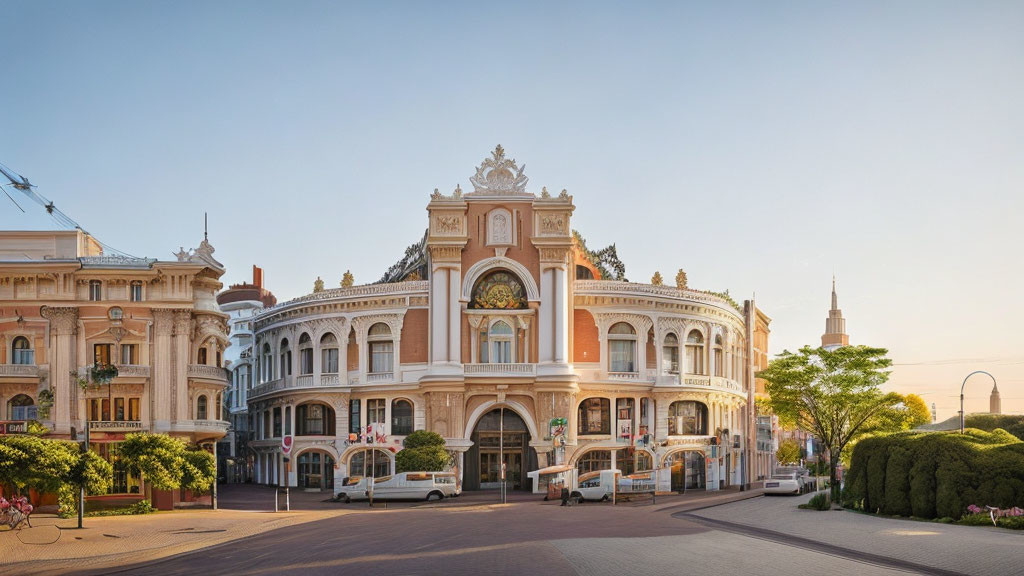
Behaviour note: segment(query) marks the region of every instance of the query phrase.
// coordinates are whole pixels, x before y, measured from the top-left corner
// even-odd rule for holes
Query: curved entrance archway
[[[702,489],[706,488],[705,479],[706,472],[705,455],[703,451],[690,449],[684,449],[671,452],[665,456],[664,466],[671,468],[671,490],[681,492],[688,489]]]
[[[334,485],[334,458],[328,452],[319,450],[308,450],[299,454],[297,458],[297,481],[300,488],[311,490],[332,490]]]
[[[517,490],[529,490],[530,486],[525,473],[538,469],[536,450],[530,447],[531,433],[525,421],[516,411],[508,408],[494,408],[480,417],[475,426],[470,437],[473,444],[466,454],[463,488],[467,490],[496,489],[500,487],[501,477],[501,463],[505,464],[507,488]]]

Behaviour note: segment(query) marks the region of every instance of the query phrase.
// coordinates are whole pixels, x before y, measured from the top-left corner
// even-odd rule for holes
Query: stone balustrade
[[[464,365],[464,373],[467,375],[508,376],[533,376],[536,372],[536,365],[531,363],[480,363],[476,364],[468,364]]]

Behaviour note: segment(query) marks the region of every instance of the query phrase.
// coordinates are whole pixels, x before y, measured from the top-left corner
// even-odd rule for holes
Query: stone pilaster
[[[76,339],[78,324],[78,309],[71,307],[44,307],[41,313],[50,323],[51,355],[50,360],[52,379],[52,385],[54,389],[54,404],[49,415],[54,424],[56,434],[69,434],[72,421],[72,415],[76,413],[77,401],[80,392],[72,379],[70,373],[77,370],[76,351]]]

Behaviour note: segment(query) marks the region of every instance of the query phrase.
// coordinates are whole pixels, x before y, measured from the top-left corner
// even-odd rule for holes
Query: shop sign
[[[0,421],[0,435],[6,435],[23,434],[27,433],[27,421]]]
[[[88,421],[89,431],[106,432],[131,432],[144,430],[142,421]]]

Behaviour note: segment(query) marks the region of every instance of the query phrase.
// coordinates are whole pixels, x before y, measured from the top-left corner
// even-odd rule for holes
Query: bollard
[[[279,510],[279,490],[275,487],[274,509],[274,511],[276,514]]]

